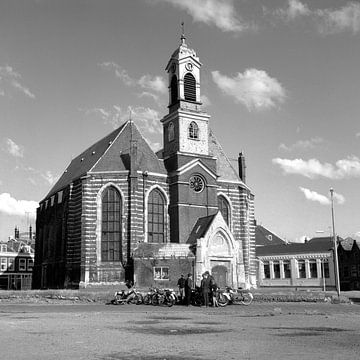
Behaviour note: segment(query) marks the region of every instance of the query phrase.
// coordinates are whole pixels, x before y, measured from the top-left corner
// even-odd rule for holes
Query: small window
[[[291,278],[291,268],[290,261],[283,261],[284,277],[285,278]]]
[[[19,261],[19,271],[26,271],[26,259],[22,258],[20,258]]]
[[[14,258],[8,258],[8,271],[14,271],[15,269],[15,265],[14,267],[15,261],[14,263]]]
[[[63,191],[59,191],[58,194],[58,198],[57,196],[58,202],[58,204],[61,204],[62,202],[63,195]]]
[[[2,244],[1,247],[1,252],[7,252],[7,245],[6,244]]]
[[[357,277],[357,269],[356,265],[352,265],[351,268],[351,277]]]
[[[33,259],[28,259],[27,262],[27,269],[28,271],[32,271],[33,269],[34,263]]]
[[[188,130],[188,137],[191,139],[199,139],[199,129],[197,124],[194,121],[190,123]]]
[[[0,265],[0,271],[6,271],[7,269],[7,258],[1,258]]]
[[[301,278],[306,278],[305,261],[303,260],[298,260],[298,277]]]
[[[309,260],[309,264],[310,278],[317,278],[317,267],[316,260]]]
[[[264,278],[266,279],[270,279],[270,266],[269,262],[265,262],[263,263],[264,271]]]
[[[55,196],[52,196],[51,199],[51,206],[55,205],[54,204]]]
[[[174,126],[173,122],[170,122],[168,126],[168,140],[169,142],[173,141],[175,137],[174,130]]]
[[[169,267],[155,267],[153,268],[154,272],[154,280],[169,280]]]
[[[275,279],[279,279],[280,277],[280,263],[278,261],[274,261],[273,263],[274,277]]]

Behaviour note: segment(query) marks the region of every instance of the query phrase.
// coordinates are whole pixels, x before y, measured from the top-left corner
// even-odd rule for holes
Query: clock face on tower
[[[194,175],[190,177],[189,182],[190,187],[194,192],[199,193],[204,189],[204,181],[201,176],[197,175]]]

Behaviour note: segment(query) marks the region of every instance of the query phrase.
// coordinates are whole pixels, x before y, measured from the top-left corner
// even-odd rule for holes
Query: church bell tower
[[[186,243],[198,218],[211,215],[217,212],[216,181],[216,159],[209,154],[209,115],[202,108],[200,93],[200,72],[201,64],[196,52],[188,47],[184,33],[182,33],[179,47],[175,50],[167,64],[166,69],[168,76],[169,102],[168,108],[169,112],[161,121],[163,125],[163,155],[164,163],[168,173],[170,197],[169,211],[170,223],[170,242]]]

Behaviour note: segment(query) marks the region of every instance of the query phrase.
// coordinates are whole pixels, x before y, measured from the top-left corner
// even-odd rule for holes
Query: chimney
[[[244,157],[243,152],[240,152],[239,155],[238,160],[239,176],[241,180],[245,183],[246,183],[246,173],[245,156]]]

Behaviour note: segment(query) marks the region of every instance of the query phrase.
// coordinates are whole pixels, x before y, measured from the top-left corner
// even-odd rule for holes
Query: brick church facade
[[[220,286],[230,285],[247,287],[256,285],[255,247],[254,195],[245,182],[245,161],[243,155],[239,154],[238,169],[234,169],[209,126],[210,117],[202,108],[200,97],[200,61],[193,49],[189,49],[182,35],[180,44],[171,57],[166,68],[169,86],[169,112],[161,121],[163,128],[163,149],[154,153],[134,123],[130,120],[74,158],[58,181],[42,201],[37,211],[36,229],[37,235],[33,276],[33,288],[73,288],[104,284],[115,284],[130,279],[138,286],[175,286],[180,274],[192,273],[196,282],[200,281],[201,275],[205,270],[211,271]]]

